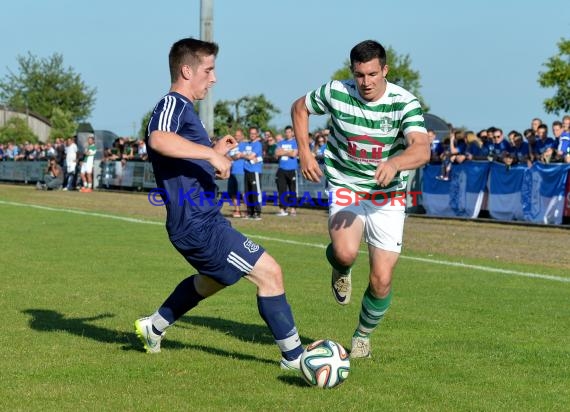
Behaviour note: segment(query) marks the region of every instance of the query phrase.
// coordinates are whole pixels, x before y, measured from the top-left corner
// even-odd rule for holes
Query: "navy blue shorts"
[[[198,227],[186,236],[171,243],[200,274],[206,275],[227,286],[234,284],[243,276],[249,274],[265,250],[260,246],[232,227],[229,221],[220,215]]]

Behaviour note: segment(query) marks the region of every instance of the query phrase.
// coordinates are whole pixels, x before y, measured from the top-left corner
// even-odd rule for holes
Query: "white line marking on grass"
[[[460,262],[445,261],[441,260],[418,257],[406,256],[401,256],[401,258],[406,259],[428,263],[444,265],[465,268],[489,272],[532,278],[536,278],[556,281],[565,282],[570,282],[570,278],[561,277],[557,276],[526,272],[522,272],[506,269],[496,268],[477,265],[467,264]]]
[[[86,216],[98,217],[123,221],[134,223],[138,223],[156,225],[160,225],[164,226],[164,224],[160,222],[146,220],[113,215],[94,212],[90,212],[74,209],[58,208],[38,205],[13,202],[0,200],[0,204],[10,205],[13,206],[28,207],[43,210],[61,212]]]
[[[570,282],[570,278],[527,272],[522,272],[511,270],[478,265],[466,264],[461,262],[457,262],[426,258],[401,255],[401,259],[412,260],[431,264],[458,267],[494,273],[498,273],[522,277],[533,278],[563,282]],[[132,223],[136,223],[165,226],[162,222],[152,221],[147,220],[86,211],[71,209],[66,209],[30,204],[20,203],[0,200],[0,204],[23,207],[28,207],[43,210],[61,212],[86,216],[90,216],[118,220]],[[248,237],[294,245],[326,249],[327,245],[316,243],[303,242],[260,235],[244,234]],[[359,250],[360,253],[366,253],[366,251]]]
[[[570,282],[570,278],[527,272],[521,272],[512,270],[475,265],[449,261],[417,257],[401,255],[400,258],[433,264],[471,269],[489,272],[506,274],[531,278],[536,278],[564,282]],[[282,243],[326,249],[327,245],[289,240],[278,239],[270,237],[255,235],[247,235],[247,236],[264,240],[281,242]],[[359,250],[359,253],[367,253],[367,251]]]

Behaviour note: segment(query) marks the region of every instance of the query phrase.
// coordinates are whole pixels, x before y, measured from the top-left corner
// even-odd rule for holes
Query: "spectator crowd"
[[[432,129],[427,131],[431,142],[431,164],[441,164],[441,174],[436,178],[449,181],[453,165],[472,160],[501,162],[507,167],[518,164],[530,167],[536,162],[547,163],[570,163],[570,115],[565,115],[561,121],[554,121],[549,127],[538,118],[532,119],[529,128],[523,131],[511,130],[506,135],[501,128],[493,126],[476,132],[469,130],[450,128],[450,133],[441,140]],[[280,193],[293,194],[295,190],[297,157],[296,143],[291,126],[287,126],[282,132],[263,131],[251,126],[246,133],[238,128],[233,132],[239,145],[227,155],[234,161],[228,187],[234,208],[233,216],[260,219],[261,208],[247,208],[242,212],[241,205],[251,205],[255,200],[241,197],[243,193],[262,192],[260,177],[263,163],[278,163],[278,171],[275,177]],[[80,153],[75,138],[58,138],[52,143],[34,143],[26,142],[20,145],[12,143],[0,144],[0,161],[45,161],[47,165],[42,179],[38,184],[38,189],[50,190],[54,189],[92,191],[93,183],[92,169],[96,146],[89,140],[84,151]],[[123,166],[129,161],[148,161],[148,154],[144,140],[119,137],[109,147],[103,148],[102,162],[120,162]],[[324,162],[324,154],[330,133],[329,129],[325,128],[309,134],[312,153],[320,163]],[[278,216],[296,216],[296,210],[281,202]],[[88,138],[95,139],[93,135]]]
[[[483,160],[501,162],[507,167],[518,164],[530,167],[536,162],[547,163],[570,163],[570,115],[565,115],[561,121],[555,120],[550,128],[538,118],[532,119],[530,127],[522,132],[511,130],[505,135],[502,129],[498,127],[491,127],[481,130],[477,133],[467,130],[451,130],[449,135],[442,140],[438,139],[433,130],[428,130],[431,142],[431,164],[441,164],[441,173],[437,178],[441,180],[449,180],[451,168],[456,164],[471,160]]]
[[[47,163],[42,177],[37,184],[37,189],[48,190],[58,189],[69,190],[76,189],[86,193],[92,191],[93,185],[93,164],[97,150],[94,135],[89,135],[84,152],[79,151],[76,137],[65,138],[56,138],[53,142],[37,143],[25,142],[21,144],[10,142],[4,144],[0,143],[0,161],[42,161]],[[115,140],[110,148],[105,148],[103,155],[103,162],[120,160],[123,164],[127,161],[147,161],[148,157],[144,140],[140,139],[137,140],[121,137]]]

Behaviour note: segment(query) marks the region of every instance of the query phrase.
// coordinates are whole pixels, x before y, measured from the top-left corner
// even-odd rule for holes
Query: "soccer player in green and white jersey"
[[[92,192],[93,184],[93,172],[94,160],[97,150],[95,139],[93,135],[88,137],[87,144],[84,154],[83,162],[81,166],[80,175],[83,183],[83,187],[79,190],[82,192]]]
[[[351,268],[357,257],[362,233],[368,246],[370,271],[369,285],[363,296],[358,324],[352,339],[351,358],[370,357],[370,334],[380,322],[389,307],[392,298],[391,283],[393,272],[401,250],[405,213],[405,194],[408,172],[427,163],[430,157],[430,146],[421,107],[416,97],[404,89],[387,81],[388,68],[385,49],[376,41],[368,40],[355,45],[349,54],[353,79],[341,81],[331,81],[297,99],[292,106],[292,117],[302,175],[310,181],[319,182],[323,173],[310,151],[308,134],[309,116],[329,114],[332,122],[332,128],[327,145],[324,170],[332,197],[329,209],[329,233],[332,243],[327,247],[326,256],[332,267],[331,285],[334,297],[339,304],[349,304],[351,292]]]

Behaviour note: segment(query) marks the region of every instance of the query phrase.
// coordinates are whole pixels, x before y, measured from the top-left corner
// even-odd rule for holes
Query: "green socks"
[[[390,290],[389,294],[384,298],[378,298],[373,295],[370,289],[370,285],[369,285],[363,297],[358,326],[354,334],[354,337],[368,337],[370,333],[374,330],[383,318],[391,303],[392,297],[392,291]]]

